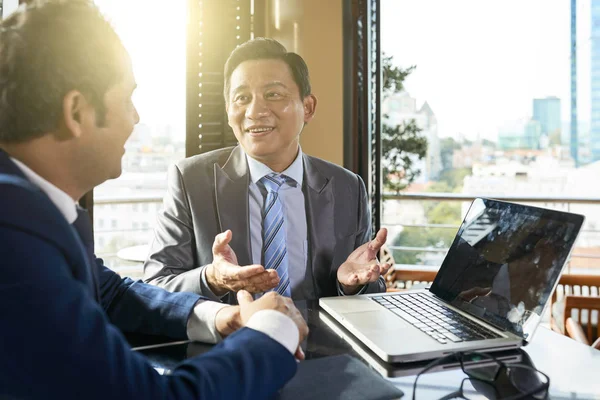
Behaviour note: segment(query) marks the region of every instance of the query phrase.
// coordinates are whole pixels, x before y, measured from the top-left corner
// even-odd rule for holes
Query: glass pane
[[[592,184],[600,173],[600,2],[590,0],[578,1],[574,10],[568,0],[509,0],[485,2],[474,0],[451,2],[440,0],[381,0],[381,44],[384,74],[383,87],[382,174],[384,181],[383,225],[390,229],[389,243],[398,248],[393,252],[397,263],[438,267],[473,196],[512,199],[517,202],[586,215],[586,222],[574,248],[568,272],[600,274],[600,201],[600,186]],[[576,25],[570,25],[575,15]]]
[[[185,134],[186,2],[181,1],[169,2],[154,0],[95,0],[97,4],[113,25],[130,54],[138,87],[133,99],[141,119],[126,145],[126,152],[122,160],[123,173],[118,179],[106,182],[94,190],[94,215],[96,254],[104,259],[108,266],[125,276],[139,277],[141,273],[141,262],[147,254],[147,247],[151,240],[157,212],[161,207],[162,199],[166,189],[166,172],[169,165],[185,156]]]

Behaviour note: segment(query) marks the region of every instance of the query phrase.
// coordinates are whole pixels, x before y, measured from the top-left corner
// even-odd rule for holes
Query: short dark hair
[[[274,39],[259,37],[246,42],[234,49],[225,63],[224,74],[224,95],[226,102],[229,96],[231,75],[238,66],[245,61],[270,59],[281,60],[285,62],[290,68],[293,78],[299,88],[300,94],[302,99],[311,94],[311,88],[308,69],[307,65],[300,55],[292,52],[288,52],[284,46]]]
[[[57,128],[60,120],[64,96],[71,90],[79,90],[95,108],[98,126],[104,125],[106,111],[104,103],[104,96],[108,89],[121,80],[124,75],[122,60],[124,48],[117,34],[91,0],[35,0],[26,5],[20,6],[15,13],[0,23],[0,142],[11,143],[24,142],[38,137]]]

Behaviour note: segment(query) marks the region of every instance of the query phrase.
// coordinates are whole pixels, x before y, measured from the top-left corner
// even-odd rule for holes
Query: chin
[[[115,179],[121,176],[122,172],[122,168],[120,167],[117,169],[116,169],[110,173],[108,178],[107,179],[107,180],[111,179]]]
[[[261,158],[270,157],[276,154],[282,150],[276,148],[272,143],[262,143],[250,142],[244,149],[247,153],[249,155],[256,158]]]

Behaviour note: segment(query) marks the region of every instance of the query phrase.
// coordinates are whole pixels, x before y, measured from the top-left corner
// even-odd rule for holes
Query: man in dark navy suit
[[[120,176],[123,146],[140,118],[130,98],[136,86],[129,57],[116,34],[90,0],[47,0],[24,6],[0,24],[0,209],[0,398],[35,399],[247,399],[270,398],[296,373],[296,358],[304,358],[298,345],[309,330],[291,300],[270,292],[256,301],[245,291],[238,292],[239,307],[215,303],[191,293],[173,293],[116,275],[95,257],[89,215],[75,203],[82,195],[105,180]],[[121,332],[136,332],[219,343],[212,351],[183,363],[168,376],[160,376],[142,355],[131,351]],[[237,269],[227,258],[228,246],[223,235],[217,237],[213,246],[214,262],[224,268]]]

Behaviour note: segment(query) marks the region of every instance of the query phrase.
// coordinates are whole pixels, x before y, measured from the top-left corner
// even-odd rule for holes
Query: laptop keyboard
[[[412,293],[404,294],[370,297],[375,301],[436,340],[441,344],[499,338],[497,334],[433,300],[424,293]]]

